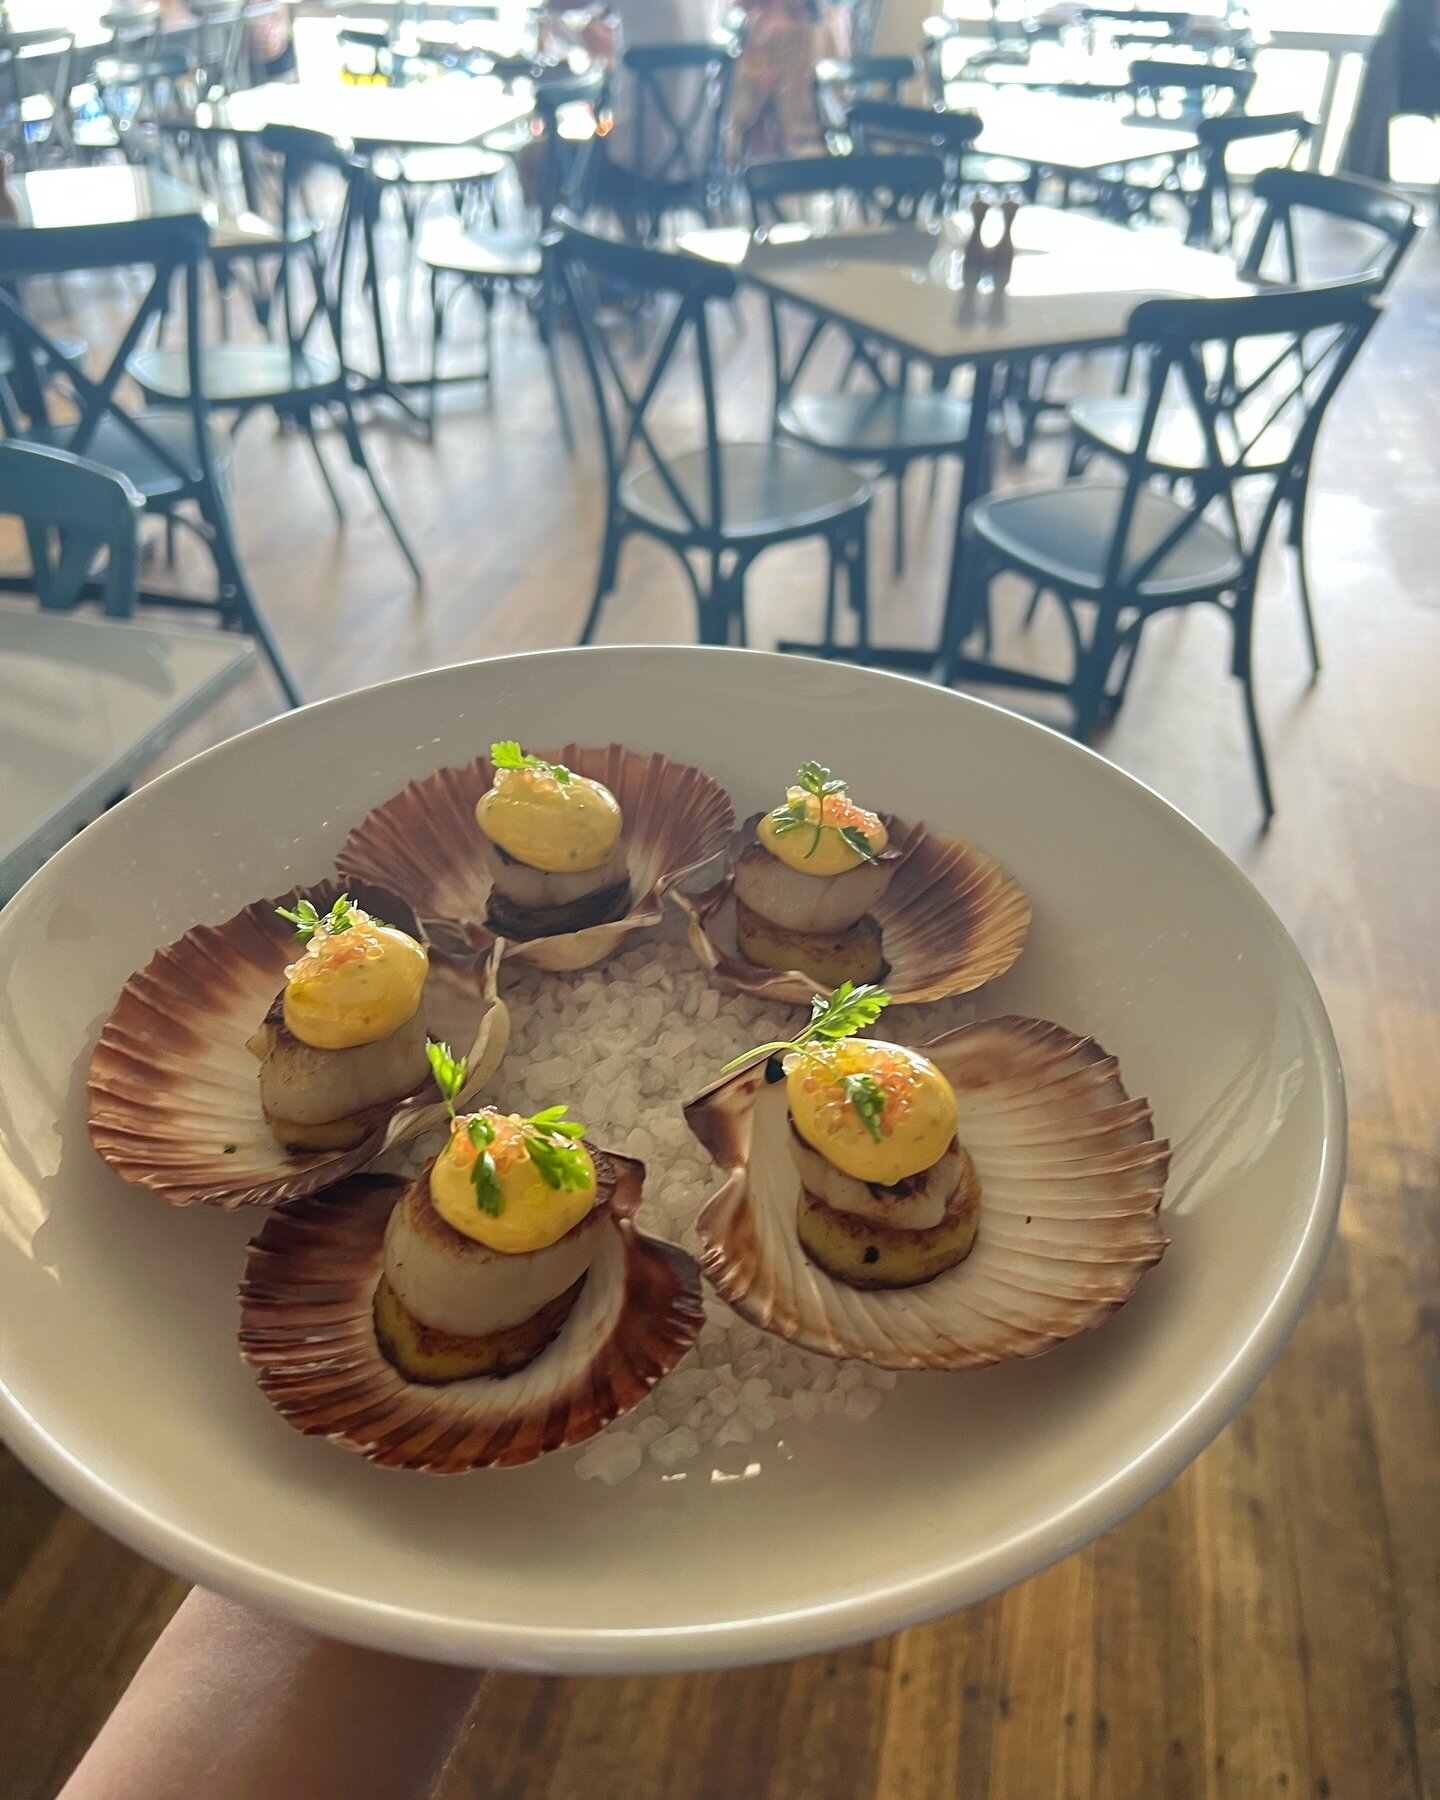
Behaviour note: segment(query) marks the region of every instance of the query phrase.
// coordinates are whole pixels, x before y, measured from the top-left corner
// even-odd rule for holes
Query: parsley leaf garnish
[[[569,785],[573,778],[571,771],[563,765],[546,761],[523,751],[519,743],[513,740],[505,740],[490,744],[490,759],[495,770],[537,770],[548,774],[562,786]]]
[[[568,1116],[568,1106],[559,1105],[544,1109],[521,1122],[521,1137],[525,1150],[545,1184],[553,1190],[582,1190],[592,1182],[592,1164],[580,1142],[586,1126]],[[483,1112],[465,1118],[462,1129],[477,1152],[471,1175],[479,1210],[493,1217],[504,1211],[504,1201],[492,1149],[496,1136],[494,1118]],[[426,1055],[452,1121],[456,1117],[455,1102],[463,1088],[468,1070],[465,1057],[455,1058],[447,1045],[427,1038]]]
[[[829,797],[847,792],[848,783],[817,762],[809,759],[797,771],[797,783],[803,795],[772,810],[768,818],[773,835],[782,837],[801,829],[813,830],[813,840],[805,855],[808,861],[820,846],[823,830],[836,829],[846,844],[867,863],[877,860],[864,833],[856,826],[835,826],[825,819],[825,802]],[[817,802],[815,817],[810,816],[809,803],[812,798]]]
[[[478,1153],[470,1174],[479,1210],[493,1217],[500,1215],[504,1204],[497,1170],[490,1147],[494,1141],[495,1134],[492,1120],[483,1113],[470,1117],[466,1122],[467,1136]]]
[[[886,1102],[885,1094],[873,1076],[860,1072],[842,1076],[841,1086],[846,1099],[855,1110],[873,1140],[880,1143],[883,1139],[881,1122]]]
[[[802,1048],[813,1041],[835,1043],[853,1035],[876,1021],[891,999],[887,991],[872,984],[856,985],[847,980],[838,986],[828,1000],[822,995],[813,996],[811,1020],[794,1039],[767,1043],[746,1052],[724,1065],[721,1074],[727,1074],[763,1055]]]
[[[447,1044],[426,1038],[426,1055],[434,1078],[451,1117],[455,1116],[454,1102],[464,1086],[467,1073],[467,1058],[455,1058]]]
[[[308,944],[317,932],[323,931],[328,936],[337,935],[351,928],[355,910],[348,895],[341,894],[325,915],[321,915],[310,901],[301,898],[294,909],[276,908],[277,915],[292,923],[296,928],[295,936],[298,942]]]

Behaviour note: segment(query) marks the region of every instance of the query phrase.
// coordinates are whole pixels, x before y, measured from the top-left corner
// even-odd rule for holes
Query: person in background
[[[839,34],[832,11],[816,0],[745,0],[747,23],[729,124],[731,161],[749,161],[767,157],[818,153],[822,146],[813,90],[814,67],[819,60],[840,54]]]
[[[63,1791],[58,1800],[423,1800],[438,1781],[482,1680],[476,1672],[422,1663],[330,1642],[196,1588],[183,1602]]]
[[[247,21],[251,65],[259,81],[273,81],[295,73],[296,63],[289,9],[278,4],[265,9],[257,9]]]
[[[1440,116],[1440,0],[1395,0],[1368,54],[1351,125],[1341,157],[1341,167],[1354,174],[1382,181],[1390,180],[1389,130],[1392,117],[1409,114],[1431,117]]]

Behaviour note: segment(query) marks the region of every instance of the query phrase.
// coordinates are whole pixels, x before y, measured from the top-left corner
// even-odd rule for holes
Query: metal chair
[[[534,303],[566,446],[573,447],[573,433],[556,355],[555,279],[547,264],[545,242],[556,207],[571,200],[583,181],[592,142],[570,146],[560,132],[559,113],[568,106],[600,107],[606,86],[605,72],[597,69],[574,74],[567,70],[538,74],[534,82],[536,117],[540,127],[541,160],[537,211],[538,229],[503,229],[492,208],[487,226],[478,229],[457,219],[427,221],[416,246],[419,261],[429,269],[432,323],[431,366],[432,395],[439,376],[440,348],[450,306],[458,294],[469,289],[479,296],[484,312],[484,362],[478,377],[491,381],[493,368],[493,315],[499,289],[518,290]],[[453,282],[447,295],[442,284],[448,277]]]
[[[781,302],[768,298],[774,392],[772,415],[776,431],[787,439],[878,472],[895,483],[894,565],[897,573],[904,567],[904,478],[913,462],[962,455],[970,424],[969,403],[938,390],[910,391],[905,358],[890,373],[880,349],[849,333],[850,360],[838,388],[802,392],[803,379],[820,344],[840,327],[806,310],[806,327],[796,346],[787,347]],[[783,222],[786,203],[823,198],[838,221],[866,223],[912,221],[928,205],[937,204],[947,182],[944,164],[934,155],[856,155],[783,160],[752,165],[743,175],[757,227]],[[869,376],[868,386],[850,387],[848,378],[858,370]]]
[[[623,55],[621,85],[629,84],[633,103],[629,113],[599,145],[594,201],[615,211],[629,236],[653,244],[667,215],[693,211],[712,224],[725,189],[724,129],[740,47],[735,37],[725,35],[703,43],[636,46]],[[622,137],[627,160],[620,160],[616,144]]]
[[[916,107],[884,101],[864,100],[856,102],[847,113],[847,129],[857,149],[866,152],[927,152],[941,158],[945,168],[945,186],[940,197],[942,206],[954,207],[964,184],[965,155],[981,132],[982,122],[977,114],[940,107]]]
[[[334,418],[355,466],[365,478],[395,542],[418,583],[423,578],[420,566],[367,456],[354,410],[359,379],[347,358],[350,304],[355,266],[354,240],[370,205],[369,170],[347,145],[308,128],[270,125],[261,133],[264,146],[282,159],[282,240],[289,244],[292,224],[301,210],[300,187],[305,174],[320,168],[342,176],[345,192],[330,259],[307,315],[302,318],[295,270],[300,258],[291,256],[282,286],[285,342],[229,343],[206,348],[200,353],[204,390],[212,408],[235,414],[237,425],[257,410],[267,409],[304,429],[338,521],[345,514],[320,448],[315,421]],[[130,354],[128,370],[153,404],[185,407],[193,390],[194,345],[180,349],[160,347]]]
[[[853,148],[846,125],[849,109],[863,99],[900,103],[903,90],[917,77],[916,59],[903,56],[871,56],[822,60],[816,64],[812,75],[816,114],[823,142],[833,154],[844,154]]]
[[[68,154],[71,149],[69,103],[75,37],[69,29],[47,28],[19,31],[0,28],[0,141],[10,150],[17,168],[27,169],[33,165],[37,150]],[[53,64],[48,85],[27,78],[43,61]]]
[[[695,593],[701,642],[747,641],[743,588],[748,568],[761,553],[779,543],[823,537],[829,553],[825,640],[835,642],[838,573],[842,571],[861,646],[868,644],[866,531],[870,484],[836,459],[797,444],[725,442],[720,435],[706,307],[735,293],[733,272],[703,259],[600,238],[565,221],[557,247],[558,266],[576,326],[598,415],[606,469],[605,529],[596,588],[579,641],[591,641],[605,598],[615,587],[620,549],[632,533],[652,537],[675,552]],[[597,282],[674,305],[646,354],[628,368],[601,320]],[[696,447],[678,452],[663,447],[653,426],[656,404],[685,344],[693,346],[704,440]],[[629,340],[628,322],[613,335]]]
[[[0,440],[0,515],[21,519],[32,560],[32,585],[42,610],[71,610],[87,598],[97,597],[107,617],[131,617],[136,607],[139,561],[138,522],[145,500],[125,475],[48,446]],[[103,573],[95,575],[96,558],[104,552]]]
[[[0,426],[7,438],[65,450],[128,477],[148,510],[193,530],[215,563],[218,593],[204,599],[164,590],[142,590],[144,602],[217,612],[224,625],[247,632],[259,643],[289,704],[300,705],[299,691],[244,574],[236,546],[219,456],[211,436],[203,379],[199,289],[209,233],[202,218],[191,215],[113,224],[9,231],[5,234],[6,282],[0,285],[0,328],[9,340],[16,369],[0,381]],[[151,278],[105,372],[96,378],[28,316],[19,293],[27,277],[116,268],[148,270]],[[134,347],[158,317],[179,284],[187,330],[183,358],[187,379],[183,401],[172,409],[130,410],[116,397]],[[56,388],[67,389],[71,405],[62,413],[52,405]],[[43,360],[46,380],[35,372]]]
[[[1419,228],[1415,206],[1401,194],[1366,181],[1288,168],[1263,171],[1254,180],[1258,217],[1240,270],[1245,279],[1301,286],[1319,272],[1307,270],[1301,255],[1300,226],[1305,216],[1347,221],[1364,229],[1360,254],[1346,269],[1326,268],[1326,276],[1377,277],[1380,295],[1387,290]],[[1078,399],[1067,408],[1072,435],[1070,474],[1079,473],[1096,455],[1123,461],[1135,452],[1146,407],[1144,394],[1131,393]],[[1321,665],[1307,557],[1306,518],[1311,462],[1306,461],[1283,496],[1287,511],[1287,543],[1295,555],[1298,588],[1312,670],[1318,674]],[[1170,480],[1190,478],[1205,462],[1205,444],[1184,411],[1163,410],[1155,425],[1150,450],[1152,465]]]
[[[1378,278],[1366,277],[1304,291],[1279,291],[1228,299],[1149,301],[1134,309],[1127,342],[1146,357],[1148,390],[1137,437],[1121,482],[1084,481],[986,498],[965,517],[960,588],[946,622],[940,672],[947,683],[965,675],[1068,698],[1077,736],[1087,737],[1124,699],[1143,627],[1158,612],[1192,604],[1212,603],[1227,613],[1232,629],[1232,671],[1242,685],[1252,756],[1266,822],[1275,812],[1253,683],[1253,623],[1260,562],[1279,506],[1304,478],[1326,409],[1377,318]],[[1058,599],[1075,655],[1073,674],[1065,681],[970,658],[961,647],[977,629],[990,642],[989,585],[1000,571],[1012,570]],[[1186,408],[1204,448],[1203,460],[1189,473],[1187,499],[1153,485],[1170,474],[1153,453],[1166,402]],[[1241,481],[1258,488],[1258,518],[1247,526],[1237,502]]]

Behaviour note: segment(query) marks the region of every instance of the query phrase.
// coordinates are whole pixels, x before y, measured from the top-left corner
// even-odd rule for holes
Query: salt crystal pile
[[[487,1100],[505,1110],[529,1113],[565,1100],[593,1140],[645,1162],[648,1176],[638,1222],[644,1230],[698,1252],[694,1218],[717,1183],[715,1167],[684,1121],[681,1104],[714,1079],[721,1066],[753,1045],[797,1029],[801,1014],[713,987],[671,925],[671,935],[624,951],[601,968],[565,978],[510,962],[502,965],[502,991],[512,1016],[509,1049]],[[706,1321],[696,1347],[639,1407],[586,1444],[573,1464],[579,1477],[615,1486],[648,1467],[658,1475],[697,1471],[704,1478],[729,1447],[774,1442],[817,1419],[862,1423],[875,1413],[896,1381],[894,1373],[817,1356],[749,1326],[707,1290]],[[971,1003],[942,1002],[903,1011],[904,1040],[920,1044],[975,1015]]]

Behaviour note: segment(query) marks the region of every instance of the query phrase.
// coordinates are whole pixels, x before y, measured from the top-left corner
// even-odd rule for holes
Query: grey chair
[[[981,499],[966,514],[960,584],[948,612],[941,663],[946,682],[965,676],[1068,698],[1077,736],[1086,737],[1123,702],[1145,624],[1163,610],[1204,603],[1222,609],[1232,630],[1232,671],[1241,685],[1257,783],[1267,823],[1274,806],[1253,681],[1253,622],[1261,561],[1279,506],[1306,477],[1324,413],[1376,320],[1380,279],[1372,276],[1303,291],[1287,290],[1216,300],[1165,300],[1142,303],[1132,314],[1127,341],[1144,359],[1148,382],[1142,419],[1121,480],[1082,480]],[[1074,671],[1064,680],[975,658],[962,647],[977,632],[987,649],[992,637],[989,595],[992,578],[1008,569],[1056,598],[1072,644]],[[1172,482],[1154,454],[1161,412],[1172,393],[1203,445],[1203,456],[1182,485]],[[1242,513],[1238,496],[1242,480],[1252,485],[1257,508]]]
[[[1259,213],[1240,268],[1246,279],[1295,287],[1323,277],[1373,276],[1384,294],[1419,229],[1415,206],[1403,195],[1372,182],[1283,167],[1259,172],[1253,185]],[[1145,394],[1135,392],[1078,399],[1067,408],[1072,437],[1070,474],[1077,474],[1097,456],[1122,462],[1135,451],[1145,411]],[[1312,669],[1318,675],[1321,662],[1307,557],[1306,516],[1311,463],[1306,462],[1284,497],[1287,513],[1287,542],[1295,557],[1298,589]],[[1158,418],[1150,453],[1153,465],[1170,480],[1188,479],[1204,464],[1205,446],[1185,409],[1168,409]],[[1345,223],[1356,228],[1351,255],[1344,263],[1329,255],[1324,268],[1310,266],[1304,252],[1305,225],[1322,220]]]
[[[138,586],[138,523],[145,500],[125,475],[59,449],[36,444],[0,441],[0,515],[21,520],[31,555],[33,588],[42,609],[70,610],[88,598],[98,598],[106,616],[130,617],[135,609]],[[96,575],[96,561],[103,554],[103,571]]]

